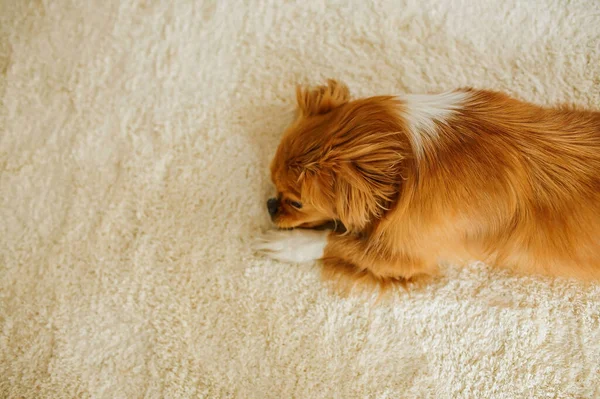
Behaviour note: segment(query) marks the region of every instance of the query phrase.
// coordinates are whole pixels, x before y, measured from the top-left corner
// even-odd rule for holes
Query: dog
[[[325,86],[296,88],[298,116],[284,133],[270,167],[277,195],[267,201],[267,211],[278,229],[267,233],[256,246],[257,250],[275,259],[288,262],[306,262],[321,260],[325,277],[343,277],[349,281],[385,287],[395,283],[405,284],[438,274],[441,262],[460,263],[469,260],[478,260],[519,273],[580,278],[587,281],[600,279],[600,112],[566,107],[547,108],[521,101],[499,92],[466,88],[439,94],[380,96],[351,100],[347,85],[330,79]],[[339,229],[313,229],[333,222]]]

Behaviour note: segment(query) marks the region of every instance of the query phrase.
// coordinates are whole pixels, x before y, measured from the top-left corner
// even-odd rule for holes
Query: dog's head
[[[331,79],[327,85],[307,89],[297,87],[298,117],[285,132],[271,164],[271,176],[278,194],[267,201],[267,208],[274,223],[280,228],[313,227],[329,221],[340,221],[349,231],[360,231],[377,219],[392,205],[400,190],[403,163],[409,145],[402,133],[403,127],[397,111],[398,103],[394,97],[373,97],[351,102],[348,87]]]

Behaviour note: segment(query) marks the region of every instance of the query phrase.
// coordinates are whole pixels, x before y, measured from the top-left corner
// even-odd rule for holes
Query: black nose
[[[267,202],[267,208],[270,215],[270,216],[274,216],[277,213],[279,205],[278,202],[279,201],[275,198],[270,198]]]

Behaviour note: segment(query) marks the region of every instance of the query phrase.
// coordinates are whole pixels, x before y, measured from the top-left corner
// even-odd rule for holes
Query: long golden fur
[[[435,274],[441,261],[460,261],[474,258],[519,272],[560,276],[572,276],[587,280],[600,278],[600,112],[560,108],[546,108],[524,102],[497,92],[461,88],[452,95],[465,100],[436,116],[409,104],[402,97],[380,96],[351,101],[347,86],[330,80],[326,86],[297,90],[298,117],[284,134],[271,165],[272,178],[279,196],[270,203],[273,222],[280,228],[313,227],[331,221],[342,223],[346,233],[333,231],[328,236],[321,258],[326,276],[347,276],[355,280],[385,285]],[[421,125],[410,122],[409,113]]]

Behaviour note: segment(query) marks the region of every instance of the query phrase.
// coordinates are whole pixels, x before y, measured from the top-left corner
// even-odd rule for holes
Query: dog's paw
[[[327,238],[329,231],[323,231],[303,229],[297,229],[293,230],[274,230],[267,233],[258,239],[254,246],[255,251],[280,261],[295,263],[314,261],[323,257],[324,250],[327,243]]]

